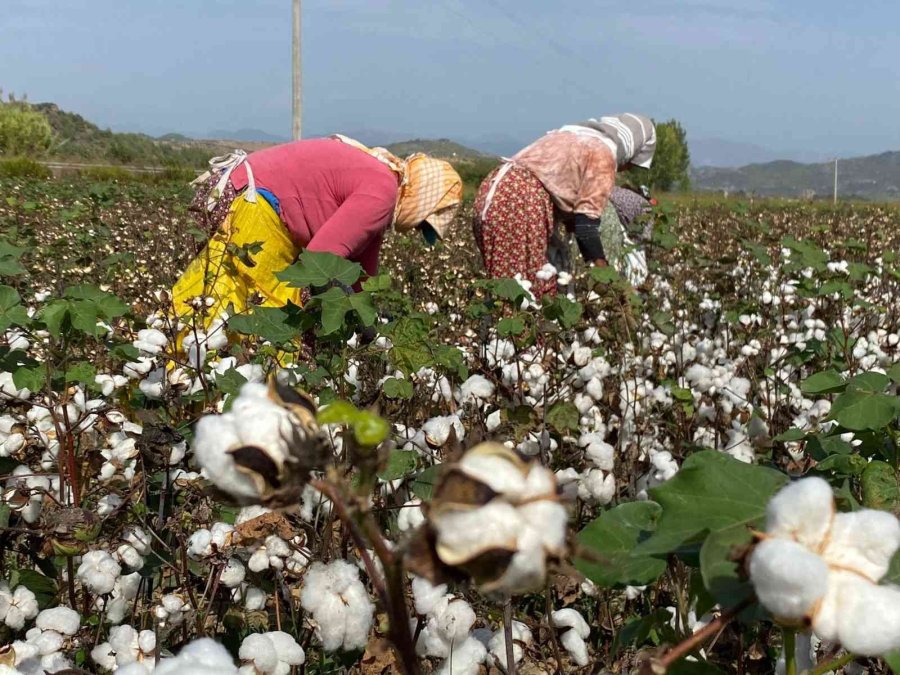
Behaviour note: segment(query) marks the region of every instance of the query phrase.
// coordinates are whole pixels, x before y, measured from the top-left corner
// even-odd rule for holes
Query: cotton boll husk
[[[824,560],[799,544],[789,540],[768,539],[761,542],[753,551],[750,561],[750,576],[760,602],[778,619],[790,621],[799,621],[808,615],[819,600],[824,597],[829,581],[829,570]]]
[[[830,565],[855,570],[873,581],[878,581],[887,571],[892,557],[900,546],[900,523],[892,513],[870,509],[865,509],[854,512],[837,514],[834,519],[827,545],[821,554]]]
[[[525,477],[521,471],[521,467],[512,461],[505,455],[468,452],[460,461],[459,466],[467,475],[483,483],[499,494],[520,494],[525,487]]]
[[[767,532],[770,536],[791,539],[811,549],[816,549],[823,541],[831,525],[834,509],[834,502],[831,488],[825,480],[817,477],[809,477],[797,481],[781,489],[770,501],[767,508]]]

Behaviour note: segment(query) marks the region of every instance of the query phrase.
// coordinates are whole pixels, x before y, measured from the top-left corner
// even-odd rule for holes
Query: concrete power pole
[[[834,175],[833,198],[833,204],[837,205],[838,185],[838,158],[834,158]]]
[[[293,140],[300,140],[302,132],[302,95],[301,90],[302,78],[301,55],[301,0],[293,0],[293,29],[292,52],[293,74],[293,101],[292,134]]]

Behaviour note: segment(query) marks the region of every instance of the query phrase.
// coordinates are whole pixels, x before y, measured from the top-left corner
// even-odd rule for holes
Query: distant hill
[[[808,164],[783,160],[731,168],[701,167],[692,170],[691,177],[693,188],[698,190],[740,192],[768,196],[802,197],[807,196],[828,196],[832,194],[834,162],[824,162]],[[869,199],[900,199],[900,152],[886,152],[882,154],[838,160],[838,194],[845,197],[852,196]]]
[[[469,147],[448,139],[431,140],[427,139],[414,139],[391,144],[385,147],[397,156],[404,157],[416,152],[422,152],[440,158],[451,160],[471,160],[494,159],[493,155]]]
[[[691,164],[695,167],[720,167],[737,168],[752,164],[758,164],[780,160],[788,160],[812,163],[825,161],[830,157],[824,153],[796,151],[775,151],[770,148],[750,143],[740,142],[717,138],[690,139],[689,145]]]

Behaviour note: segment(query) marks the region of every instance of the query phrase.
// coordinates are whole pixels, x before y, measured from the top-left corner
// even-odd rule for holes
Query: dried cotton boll
[[[374,606],[359,578],[358,568],[343,560],[336,560],[326,565],[317,561],[307,571],[301,592],[301,604],[305,610],[311,613],[316,624],[316,633],[326,651],[361,649],[365,646],[373,620]]]

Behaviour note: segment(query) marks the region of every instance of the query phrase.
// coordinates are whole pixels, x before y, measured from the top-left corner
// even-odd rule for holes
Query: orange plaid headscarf
[[[386,164],[400,179],[399,193],[392,223],[399,232],[407,231],[427,220],[438,235],[443,238],[462,201],[462,180],[450,163],[417,152],[405,160],[401,160],[384,148],[369,148],[355,140],[337,134],[334,138],[364,151]]]

